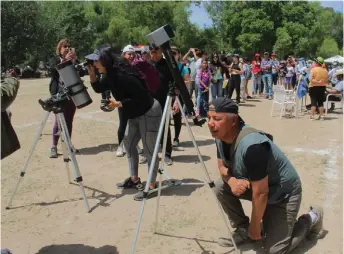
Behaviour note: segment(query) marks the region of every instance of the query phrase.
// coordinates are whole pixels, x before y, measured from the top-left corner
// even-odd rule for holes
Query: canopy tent
[[[325,59],[326,64],[327,63],[332,63],[336,61],[339,63],[343,63],[344,61],[344,57],[343,57],[339,55],[331,57],[327,59]]]

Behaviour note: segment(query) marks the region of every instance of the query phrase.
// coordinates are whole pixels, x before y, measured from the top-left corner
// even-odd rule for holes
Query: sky
[[[212,25],[212,21],[209,17],[206,11],[203,7],[198,7],[193,4],[192,5],[189,9],[192,13],[190,17],[190,22],[198,25],[202,28],[206,26],[210,26]],[[320,1],[322,6],[326,7],[330,7],[334,9],[335,11],[344,13],[343,12],[343,1]]]

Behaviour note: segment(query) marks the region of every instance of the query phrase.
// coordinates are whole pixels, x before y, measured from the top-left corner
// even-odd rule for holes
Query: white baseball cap
[[[135,52],[135,50],[132,45],[128,45],[124,47],[122,51],[123,53],[130,52]]]

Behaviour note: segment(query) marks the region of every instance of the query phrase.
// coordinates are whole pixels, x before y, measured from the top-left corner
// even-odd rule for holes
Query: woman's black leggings
[[[117,131],[118,139],[118,144],[120,145],[124,137],[126,128],[127,126],[128,118],[126,114],[124,113],[123,108],[118,108],[119,122],[118,133]]]
[[[240,89],[241,79],[240,75],[236,74],[232,74],[231,77],[229,86],[229,90],[228,97],[231,98],[232,98],[232,96],[235,88],[236,94],[236,100],[238,104],[240,101]]]
[[[182,123],[182,115],[180,111],[180,109],[177,113],[173,114],[174,126],[175,133],[174,140],[179,140],[179,136],[181,131]],[[182,101],[181,96],[179,96],[179,99],[182,106],[184,105],[183,100]]]

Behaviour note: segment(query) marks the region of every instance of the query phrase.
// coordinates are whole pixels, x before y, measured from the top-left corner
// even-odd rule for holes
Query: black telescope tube
[[[161,47],[167,63],[169,67],[171,73],[175,82],[175,86],[179,91],[183,101],[186,107],[188,112],[192,114],[192,116],[195,116],[194,105],[190,97],[190,95],[187,89],[183,79],[179,71],[178,66],[172,54],[172,52],[168,41],[160,46]]]

